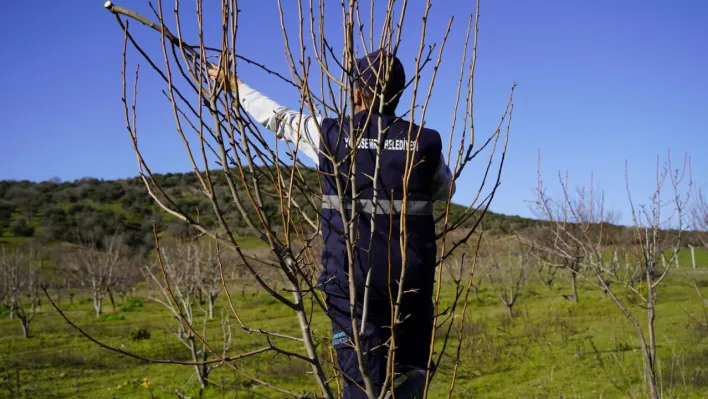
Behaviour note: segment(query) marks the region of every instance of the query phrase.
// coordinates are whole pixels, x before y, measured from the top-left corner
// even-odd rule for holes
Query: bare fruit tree
[[[30,338],[30,324],[33,320],[40,302],[39,291],[39,272],[42,266],[43,260],[41,256],[35,249],[15,249],[9,250],[3,247],[0,250],[0,272],[3,276],[8,291],[9,303],[9,310],[12,317],[16,317],[20,322],[24,338]]]
[[[703,190],[699,190],[693,205],[691,214],[692,218],[692,225],[694,232],[698,234],[701,243],[704,248],[708,250],[708,199],[705,192]]]
[[[647,205],[636,206],[630,189],[629,172],[625,164],[627,191],[633,226],[633,240],[624,245],[633,259],[622,266],[613,245],[608,242],[607,227],[615,222],[616,216],[604,209],[604,194],[592,186],[589,190],[582,189],[573,194],[566,183],[561,178],[562,198],[553,199],[546,195],[545,188],[539,178],[538,205],[553,225],[554,246],[544,248],[555,256],[573,261],[579,258],[583,268],[589,271],[588,275],[580,275],[589,283],[603,291],[613,302],[634,328],[640,345],[644,366],[644,374],[650,396],[659,399],[656,351],[657,339],[655,332],[657,289],[677,261],[685,226],[686,208],[690,194],[690,164],[687,156],[682,168],[673,168],[670,157],[662,166],[657,159],[655,188]],[[644,311],[645,319],[639,316]]]
[[[555,279],[558,268],[551,263],[543,259],[539,259],[534,262],[534,265],[537,272],[541,281],[549,290],[553,291],[553,283]]]
[[[0,295],[2,298],[2,305],[7,309],[9,318],[14,320],[14,310],[11,305],[11,299],[10,295],[11,291],[9,288],[9,282],[4,272],[4,267],[0,272]],[[7,249],[3,247],[1,251],[6,251]]]
[[[599,232],[595,232],[592,228],[602,223],[609,225],[614,224],[617,220],[618,214],[604,209],[604,198],[597,193],[598,189],[594,187],[592,177],[589,187],[569,188],[568,173],[563,177],[559,176],[560,185],[565,190],[563,200],[554,201],[546,196],[540,175],[540,154],[539,152],[538,203],[543,204],[535,209],[538,218],[554,221],[548,226],[544,227],[545,235],[537,233],[531,241],[541,248],[546,248],[559,245],[563,245],[563,256],[553,256],[553,254],[546,254],[547,266],[554,266],[568,271],[571,282],[572,295],[569,299],[575,303],[579,302],[578,279],[584,280],[583,273],[587,264],[586,259],[587,251],[582,242],[575,240],[560,240],[558,236],[571,235],[569,236],[586,235],[592,232],[602,238]]]
[[[122,236],[117,233],[109,236],[100,238],[92,235],[84,238],[80,247],[69,249],[64,253],[64,261],[68,269],[72,271],[73,277],[81,286],[86,288],[91,292],[94,311],[97,318],[101,316],[103,307],[103,300],[110,292],[116,283],[118,270],[125,257]]]
[[[202,302],[201,298],[204,297],[206,301],[208,318],[213,320],[215,305],[217,300],[222,290],[222,284],[219,264],[216,247],[211,241],[199,241],[195,243],[186,243],[182,245],[190,245],[195,246],[197,267],[197,282],[200,295],[200,307]]]
[[[204,274],[201,270],[203,253],[198,245],[177,242],[162,248],[158,247],[159,252],[156,261],[144,267],[144,273],[157,288],[159,296],[149,298],[164,306],[175,319],[174,328],[174,334],[187,349],[194,364],[195,375],[202,388],[206,388],[209,384],[209,376],[212,370],[224,365],[218,362],[208,362],[210,353],[206,346],[207,332],[207,321],[213,317],[213,307],[209,307],[209,312],[199,309],[198,299],[203,285]],[[231,325],[228,317],[224,317],[221,322],[223,340],[221,353],[223,358],[226,358],[231,346]],[[199,331],[194,330],[200,326]]]
[[[587,192],[584,188],[579,190],[573,195],[569,196],[567,201],[555,203],[547,202],[544,208],[540,208],[540,217],[545,218],[552,214],[552,220],[560,221],[563,230],[569,230],[569,234],[575,234],[574,230],[582,228],[583,226],[593,222],[592,217],[594,216],[592,212],[594,204],[586,204]],[[549,263],[547,265],[563,269],[567,271],[571,282],[571,293],[570,300],[575,303],[579,302],[578,281],[578,277],[582,274],[585,263],[583,262],[584,250],[580,242],[572,241],[558,241],[557,238],[559,225],[549,227],[553,234],[548,235],[553,238],[552,245],[560,243],[565,246],[564,251],[565,256],[552,258],[558,262],[555,266]],[[566,174],[563,186],[566,187],[568,178]],[[548,236],[541,245],[548,245]],[[591,202],[593,199],[590,191]]]
[[[527,243],[525,250],[528,260],[530,264],[536,272],[541,282],[551,291],[553,290],[553,284],[556,279],[558,270],[562,268],[562,263],[544,248],[553,247],[554,241],[552,234],[549,234],[551,230],[551,226],[546,226],[543,225],[528,229],[518,238],[523,242]]]
[[[513,252],[510,248],[506,257],[495,254],[499,252],[491,248],[488,248],[489,254],[487,258],[487,265],[484,270],[490,284],[495,290],[501,301],[507,309],[510,318],[514,316],[513,308],[525,283],[527,264],[527,260],[523,252],[523,248]]]
[[[110,293],[115,292],[119,297],[122,303],[127,299],[133,297],[137,285],[143,278],[141,271],[140,264],[144,257],[142,254],[132,254],[132,256],[126,256],[123,261],[119,262],[117,270],[114,272],[115,280],[114,284],[110,289]]]
[[[514,86],[495,130],[481,136],[475,132],[473,97],[480,2],[471,5],[466,27],[454,31],[464,33],[462,50],[444,57],[454,18],[439,32],[429,33],[427,23],[432,1],[414,3],[343,1],[339,18],[326,17],[324,1],[303,1],[278,3],[284,47],[283,60],[289,68],[289,78],[238,51],[239,17],[248,11],[235,0],[221,1],[218,23],[204,23],[206,2],[196,1],[196,33],[184,38],[186,17],[178,2],[168,11],[159,0],[148,17],[110,2],[104,5],[114,16],[124,34],[123,99],[126,128],[137,158],[139,171],[148,193],[162,209],[214,243],[218,252],[232,250],[257,286],[290,311],[299,331],[293,333],[285,322],[274,331],[252,325],[263,321],[242,319],[222,277],[222,287],[233,316],[247,332],[257,333],[272,351],[283,341],[300,346],[298,352],[288,352],[290,360],[306,364],[311,388],[307,393],[296,393],[247,372],[202,340],[209,355],[259,386],[288,395],[334,398],[340,395],[330,376],[329,356],[321,356],[311,322],[315,313],[330,314],[317,282],[322,269],[316,242],[322,240],[323,214],[338,214],[344,225],[338,232],[348,269],[343,272],[354,277],[354,263],[360,239],[377,234],[393,234],[402,258],[401,264],[389,262],[390,281],[387,307],[391,308],[389,337],[383,347],[386,352],[385,383],[376,387],[370,380],[361,339],[369,312],[371,292],[366,284],[360,292],[349,278],[349,312],[354,316],[362,303],[361,320],[353,316],[347,327],[363,378],[362,387],[368,398],[384,398],[395,384],[397,327],[408,315],[401,312],[409,262],[416,249],[410,246],[410,218],[423,209],[440,230],[428,245],[439,239],[437,270],[430,269],[441,278],[445,264],[457,249],[468,245],[496,193],[504,163],[512,115]],[[307,147],[299,127],[295,144],[284,144],[263,131],[263,125],[244,112],[237,83],[239,66],[246,64],[264,71],[301,100],[297,109],[313,117],[328,117],[356,133],[354,95],[358,75],[356,55],[381,49],[396,56],[402,46],[402,37],[420,37],[412,49],[411,74],[405,83],[411,98],[400,117],[408,121],[406,134],[393,141],[379,123],[377,138],[363,144],[358,134],[347,135],[345,144],[334,149],[325,143],[317,149],[321,167],[312,170],[297,157]],[[138,70],[128,66],[128,51],[144,59],[153,76],[164,84],[164,94],[171,108],[177,140],[182,143],[211,217],[180,205],[175,193],[159,184],[139,143],[138,103]],[[471,164],[483,173],[477,182],[466,180],[468,198],[458,213],[451,214],[453,185],[433,214],[433,206],[409,198],[413,174],[421,164],[416,151],[441,63],[452,56],[459,69],[454,106],[448,111],[452,121],[446,141],[438,150],[448,161],[453,179],[458,179]],[[450,336],[449,323],[463,323],[466,306],[441,307],[444,289],[457,289],[456,302],[462,298],[463,278],[451,286],[438,277],[430,299],[436,315],[430,334],[428,364],[450,361],[445,351],[464,341]],[[367,213],[360,205],[361,190],[350,183],[366,178],[377,194],[385,155],[391,140],[406,155],[399,183],[403,198],[379,198],[375,193]],[[244,236],[255,237],[269,248],[271,259],[256,258],[240,245]],[[364,147],[371,156],[372,174],[358,173],[356,160]],[[384,94],[375,89],[365,119],[385,107]],[[393,67],[393,57],[375,70],[377,87]],[[287,285],[278,291],[262,272],[265,266]],[[212,47],[205,42],[204,30],[209,25],[221,35]],[[428,396],[434,367],[425,368],[424,398]],[[415,11],[421,14],[418,30],[404,16]],[[161,46],[158,52],[145,46],[154,36],[158,32]],[[442,346],[436,346],[437,328],[446,328]],[[333,192],[323,197],[322,182],[331,180]],[[370,259],[363,278],[368,281],[373,269]],[[456,384],[453,375],[447,391],[451,398]],[[181,317],[187,330],[197,331],[185,317]],[[276,129],[286,121],[276,119],[271,128]],[[454,240],[447,237],[454,231],[463,231]],[[165,290],[173,284],[163,276]],[[233,221],[238,220],[245,229],[237,229]],[[362,226],[371,226],[370,231],[362,232]],[[215,80],[207,76],[216,69]],[[305,123],[297,118],[291,125]]]

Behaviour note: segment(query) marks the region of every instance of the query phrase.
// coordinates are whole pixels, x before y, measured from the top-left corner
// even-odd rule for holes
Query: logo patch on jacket
[[[409,147],[411,151],[418,151],[418,145],[417,141],[413,140],[409,142],[407,139],[385,139],[384,142],[384,150],[406,151]],[[378,140],[374,138],[361,138],[357,146],[358,149],[378,149]],[[344,143],[348,149],[349,147],[349,137],[345,137]]]

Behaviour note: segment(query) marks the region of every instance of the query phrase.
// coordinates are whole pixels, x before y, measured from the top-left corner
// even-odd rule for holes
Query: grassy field
[[[516,316],[511,320],[489,283],[482,282],[479,299],[471,295],[464,335],[461,360],[454,398],[621,398],[645,396],[641,359],[635,332],[611,301],[595,288],[581,284],[578,305],[563,297],[570,293],[566,282],[560,280],[552,291],[536,281],[532,272],[515,309]],[[0,317],[0,398],[175,398],[180,396],[196,398],[281,398],[285,396],[253,384],[232,369],[222,367],[211,372],[212,385],[201,392],[190,366],[150,364],[102,349],[73,330],[45,299],[31,327],[32,337],[22,339],[19,321],[10,319],[5,311]],[[656,321],[660,380],[663,396],[669,398],[708,398],[708,304],[702,302],[693,286],[694,280],[708,299],[708,273],[704,270],[680,269],[669,276],[660,290]],[[88,294],[77,295],[71,305],[65,292],[60,303],[67,316],[88,333],[103,343],[152,358],[188,360],[188,352],[172,333],[175,321],[162,306],[148,299],[150,292],[144,287],[134,299],[118,304],[115,312],[107,302],[101,319],[94,318]],[[243,320],[251,327],[296,334],[297,324],[290,311],[262,293],[241,289],[234,283],[234,304]],[[302,391],[311,389],[313,385],[306,375],[310,368],[301,361],[266,353],[236,362],[240,369],[291,390]],[[454,339],[433,383],[431,398],[446,398],[453,368]],[[268,346],[260,334],[246,334],[234,321],[232,355]],[[328,321],[321,315],[315,315],[312,329],[321,340],[320,353],[329,353],[325,339],[331,336]],[[221,327],[217,319],[207,322],[208,336],[218,350],[221,346]],[[301,351],[290,342],[276,338],[273,342],[284,350]],[[139,328],[149,332],[150,339],[135,340],[131,338]],[[219,312],[227,310],[223,294],[218,303]],[[644,312],[635,305],[632,310],[642,321]],[[454,336],[459,319],[455,319]]]

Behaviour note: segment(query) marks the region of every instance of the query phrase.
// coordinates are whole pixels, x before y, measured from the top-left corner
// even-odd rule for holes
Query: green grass
[[[251,249],[264,247],[268,247],[268,245],[262,241],[262,240],[255,236],[247,236],[243,237],[237,238],[238,245],[239,244],[242,250],[247,250]]]
[[[457,371],[455,398],[611,398],[644,397],[641,359],[635,331],[610,300],[595,288],[581,283],[578,305],[564,299],[570,291],[566,281],[559,281],[553,291],[536,282],[530,272],[530,279],[515,307],[515,317],[511,320],[490,285],[483,281],[479,300],[471,294],[464,332],[460,366]],[[107,351],[90,342],[66,324],[45,298],[32,326],[32,338],[22,339],[19,321],[9,319],[6,313],[0,313],[0,397],[119,398],[174,398],[177,389],[192,397],[199,397],[199,388],[192,377],[193,367],[150,364]],[[708,275],[702,270],[679,270],[669,275],[659,292],[656,325],[661,386],[665,397],[699,398],[708,396],[708,305],[701,302],[692,285],[696,279],[704,297],[708,298]],[[188,354],[172,333],[176,322],[161,305],[147,299],[149,291],[143,290],[137,298],[118,304],[115,314],[107,301],[104,307],[105,314],[97,320],[87,293],[76,297],[72,305],[65,294],[61,304],[68,317],[88,333],[104,343],[151,358],[188,360]],[[251,327],[297,335],[297,323],[290,310],[264,294],[233,284],[231,291],[239,316]],[[271,354],[263,354],[236,363],[240,369],[291,390],[304,391],[314,387],[307,374],[309,367],[299,360]],[[203,392],[203,398],[282,398],[286,396],[257,386],[226,366],[212,371],[212,380],[231,389],[223,390],[213,386]],[[457,341],[452,339],[432,387],[430,398],[447,398]],[[268,345],[261,334],[246,334],[231,316],[234,323],[232,354],[247,352]],[[320,338],[331,336],[329,323],[320,313],[313,318],[313,333]],[[218,319],[207,322],[207,335],[217,351],[221,350],[220,325]],[[296,343],[276,338],[272,342],[283,349],[303,353]],[[131,339],[140,328],[148,331],[150,339]],[[643,323],[644,311],[637,306],[629,307]],[[223,294],[218,304],[217,315],[228,307]],[[320,353],[327,353],[326,340],[318,340]],[[439,330],[437,348],[442,348],[444,331]],[[452,332],[456,337],[460,319],[455,317]],[[447,304],[453,292],[447,289],[444,299]]]
[[[708,250],[697,248],[695,250],[695,255],[696,267],[708,268]],[[683,249],[679,252],[679,266],[682,268],[690,268],[692,264],[692,260],[691,249],[687,248]]]
[[[1,237],[0,238],[0,245],[17,246],[22,244],[26,242],[31,239],[25,237],[9,236],[3,236]]]
[[[248,250],[262,248],[270,248],[268,244],[259,238],[252,235],[246,236],[236,236],[236,241],[240,246],[243,251]],[[162,232],[159,236],[161,246],[162,245],[175,241],[174,237],[170,236],[166,233]],[[206,242],[210,242],[211,238],[204,236],[200,238]]]

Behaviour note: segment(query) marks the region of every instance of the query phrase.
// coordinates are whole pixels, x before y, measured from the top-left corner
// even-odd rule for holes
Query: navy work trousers
[[[417,379],[422,378],[424,383],[430,353],[429,349],[431,336],[434,310],[431,298],[423,298],[414,294],[405,294],[401,309],[401,322],[396,327],[395,373],[415,373]],[[328,295],[327,303],[333,328],[333,342],[337,355],[339,370],[344,380],[343,399],[363,399],[367,398],[353,341],[349,299]],[[361,343],[368,374],[378,394],[386,378],[391,332],[391,307],[389,302],[371,302]],[[396,388],[396,399],[416,398],[416,382],[410,381]],[[356,311],[357,324],[361,329],[361,306]]]

